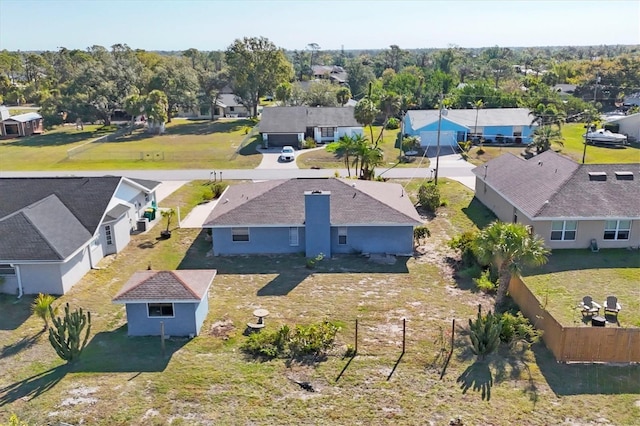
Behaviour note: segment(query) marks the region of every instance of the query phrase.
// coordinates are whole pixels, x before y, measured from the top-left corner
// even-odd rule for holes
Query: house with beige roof
[[[519,222],[531,227],[532,231],[544,238],[548,247],[553,249],[578,248],[620,248],[640,246],[640,163],[620,164],[580,164],[551,150],[526,160],[511,154],[505,154],[471,170],[476,176],[475,196],[501,220],[507,222]]]
[[[301,253],[308,257],[314,257],[320,254],[329,257],[334,254],[365,253],[382,253],[398,255],[413,255],[413,228],[423,223],[402,185],[391,183],[330,178],[295,179],[266,181],[229,186],[222,195],[203,226],[212,230],[213,255],[270,254]]]

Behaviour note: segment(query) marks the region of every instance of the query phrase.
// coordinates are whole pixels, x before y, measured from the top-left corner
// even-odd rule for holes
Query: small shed
[[[29,136],[33,134],[39,134],[43,132],[43,119],[40,114],[33,112],[16,115],[2,120],[1,124],[2,128],[1,134],[6,137],[16,137]]]
[[[128,325],[128,336],[141,336],[160,335],[162,321],[165,335],[174,336],[188,336],[192,337],[198,335],[208,311],[208,292],[217,271],[213,270],[189,270],[157,271],[148,270],[137,272],[132,276],[113,299],[113,303],[126,305],[126,309]]]

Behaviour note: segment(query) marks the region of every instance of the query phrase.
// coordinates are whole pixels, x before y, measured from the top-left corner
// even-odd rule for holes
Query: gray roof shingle
[[[217,272],[216,270],[190,270],[156,271],[149,270],[135,272],[113,299],[113,301],[121,303],[141,301],[193,302],[197,302],[204,298]]]
[[[532,218],[640,218],[640,164],[579,164],[550,150],[528,160],[523,159],[512,154],[505,154],[473,169],[474,174],[509,200],[512,204]],[[591,180],[589,172],[606,173],[606,181]],[[621,179],[616,176],[615,171],[630,172],[633,180]]]
[[[303,225],[305,220],[305,203],[304,192],[318,190],[331,192],[330,201],[330,221],[333,226],[354,225],[418,225],[422,222],[408,196],[399,184],[328,178],[330,179],[299,179],[269,181],[229,186],[205,222],[205,226],[215,227],[242,226],[258,226],[279,225],[286,226]]]
[[[269,107],[263,109],[259,127],[261,133],[300,133],[305,132],[307,127],[322,127],[326,126],[343,127],[361,127],[354,117],[354,108],[350,107],[313,107],[298,106],[294,107]]]

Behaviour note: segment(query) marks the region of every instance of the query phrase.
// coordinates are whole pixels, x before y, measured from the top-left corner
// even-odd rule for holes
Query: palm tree
[[[365,143],[360,151],[360,162],[361,166],[360,171],[360,179],[365,180],[370,180],[374,177],[374,173],[375,167],[379,166],[383,161],[383,154],[382,149],[374,145],[369,145]]]
[[[498,266],[498,287],[496,301],[496,305],[501,305],[507,291],[512,273],[519,274],[523,266],[539,266],[547,262],[550,251],[544,246],[544,242],[538,235],[531,235],[528,228],[521,224],[496,221],[481,231],[473,242],[473,251],[480,262],[487,265],[492,264]]]
[[[352,136],[344,135],[338,141],[331,143],[326,146],[326,150],[335,154],[343,157],[348,173],[349,178],[350,176],[350,159],[351,155],[355,154],[357,146],[361,144],[360,140],[364,137],[360,134]]]
[[[347,87],[341,87],[336,93],[336,98],[338,103],[342,106],[343,106],[348,102],[351,97],[351,93],[349,88]]]
[[[47,294],[40,293],[34,300],[31,307],[33,313],[44,321],[44,330],[46,331],[49,327],[48,320],[51,314],[49,308],[55,300],[55,297]],[[58,307],[53,308],[53,314],[57,315],[58,311]]]
[[[537,128],[533,133],[532,140],[533,140],[532,145],[536,148],[536,152],[539,154],[550,149],[553,143],[563,146],[563,138],[559,129],[555,129],[549,125],[545,125]]]
[[[358,123],[360,123],[363,127],[368,125],[370,132],[372,142],[374,140],[372,124],[376,117],[379,111],[375,103],[368,97],[363,97],[356,105],[354,109],[354,117]]]

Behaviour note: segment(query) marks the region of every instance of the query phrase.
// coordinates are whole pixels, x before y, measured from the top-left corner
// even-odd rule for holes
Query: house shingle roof
[[[507,199],[516,207],[532,218],[640,218],[640,164],[578,164],[571,160],[552,151],[547,151],[528,160],[523,159],[512,154],[505,154],[473,169],[473,173]],[[590,178],[589,172],[605,173],[606,180],[594,180]],[[616,172],[630,172],[633,180],[616,177]]]
[[[533,118],[530,114],[530,110],[525,108],[489,108],[476,111],[475,109],[449,109],[442,118],[456,123],[460,125],[471,129],[475,126],[476,114],[477,113],[478,126],[527,126],[531,125]],[[437,122],[439,118],[439,110],[410,110],[407,113],[413,130],[417,130],[430,124]]]
[[[129,302],[152,301],[181,302],[198,302],[204,298],[217,272],[216,270],[190,270],[156,271],[147,270],[135,272],[113,299],[114,302],[124,303]]]
[[[330,191],[330,222],[333,226],[356,225],[418,225],[422,222],[408,196],[400,185],[381,182],[358,181],[331,178],[327,179],[299,179],[269,181],[229,186],[205,222],[206,227],[249,226],[267,226],[271,225],[292,226],[303,226],[305,219],[305,203],[304,192],[317,190]]]
[[[261,133],[300,133],[305,132],[307,127],[361,127],[354,117],[354,108],[350,107],[312,107],[298,106],[296,107],[271,107],[263,109],[259,127]]]

